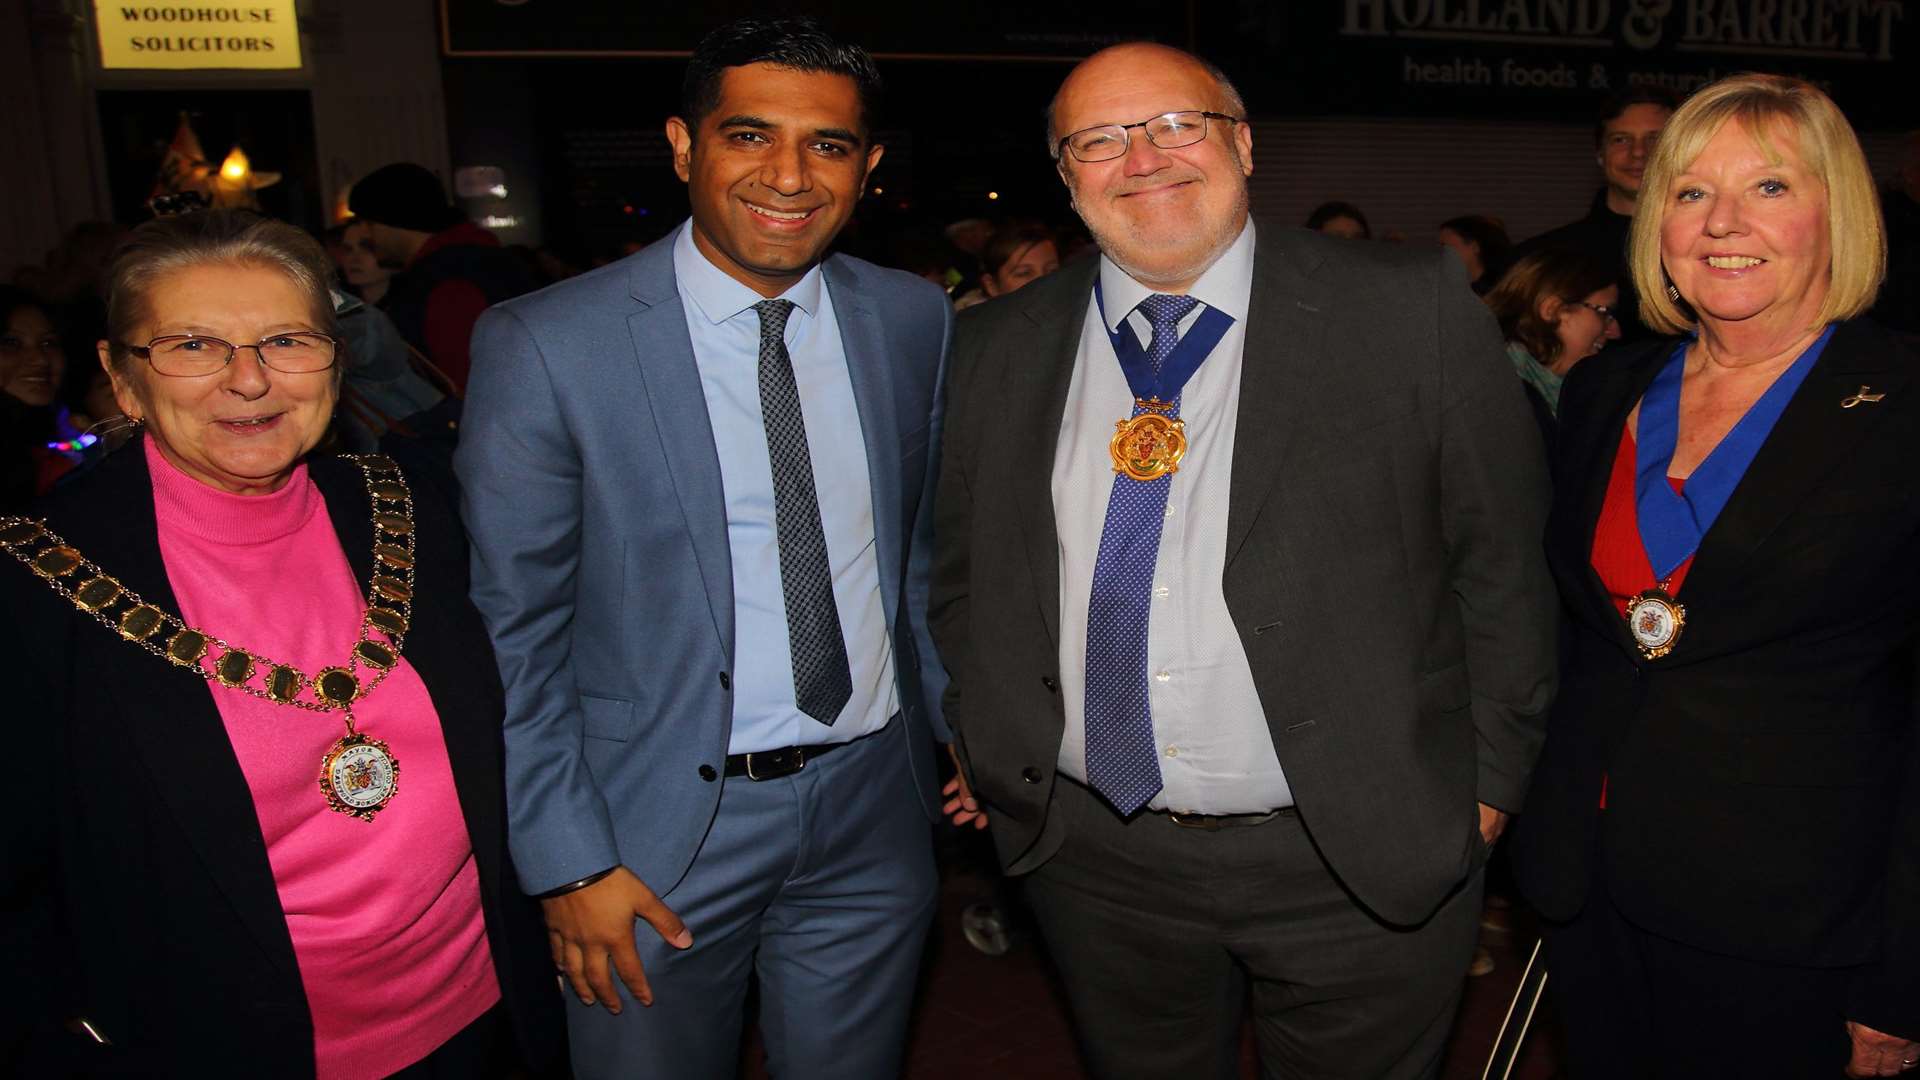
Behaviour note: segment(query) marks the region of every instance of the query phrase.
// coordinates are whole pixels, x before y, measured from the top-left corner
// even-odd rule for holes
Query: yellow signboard
[[[241,0],[237,4],[212,0],[95,0],[94,9],[103,67],[110,69],[296,69],[302,67],[295,0]]]

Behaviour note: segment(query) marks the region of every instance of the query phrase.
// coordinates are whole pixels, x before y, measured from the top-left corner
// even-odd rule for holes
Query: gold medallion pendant
[[[1686,609],[1667,593],[1664,581],[1660,586],[1642,591],[1630,599],[1626,613],[1627,624],[1637,648],[1645,659],[1651,660],[1663,657],[1671,652],[1685,628]]]
[[[399,764],[386,743],[356,732],[347,735],[334,743],[323,758],[318,780],[321,791],[332,810],[369,822],[397,792]]]
[[[1158,412],[1149,411],[1129,419],[1116,422],[1116,430],[1109,447],[1115,471],[1137,481],[1150,481],[1176,472],[1187,450],[1184,421]]]

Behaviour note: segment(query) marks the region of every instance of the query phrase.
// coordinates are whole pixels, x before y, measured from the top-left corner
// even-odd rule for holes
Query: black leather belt
[[[810,761],[825,755],[848,744],[844,743],[829,743],[788,747],[779,749],[728,755],[726,759],[724,774],[728,778],[744,776],[756,782],[787,776],[799,771]]]
[[[1176,825],[1181,827],[1211,831],[1231,827],[1255,826],[1269,822],[1283,816],[1292,816],[1296,810],[1292,807],[1283,807],[1275,810],[1259,813],[1216,815],[1201,814],[1177,811],[1158,811]]]

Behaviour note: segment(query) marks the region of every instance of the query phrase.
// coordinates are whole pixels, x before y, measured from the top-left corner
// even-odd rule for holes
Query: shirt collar
[[[723,323],[767,299],[715,266],[693,242],[690,218],[680,229],[674,240],[674,270],[679,291],[701,317],[715,325]],[[810,318],[818,314],[822,296],[822,270],[817,263],[798,281],[778,297],[790,301]]]
[[[1255,238],[1254,224],[1250,216],[1236,240],[1213,262],[1188,291],[1189,295],[1241,322],[1246,319],[1250,306]],[[1140,302],[1157,290],[1135,280],[1103,253],[1100,260],[1100,283],[1104,304],[1104,316],[1109,332],[1115,331]]]

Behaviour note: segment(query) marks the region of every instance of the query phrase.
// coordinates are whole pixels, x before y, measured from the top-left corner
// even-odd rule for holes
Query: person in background
[[[1603,101],[1595,120],[1595,159],[1603,180],[1585,216],[1530,238],[1516,246],[1511,255],[1516,258],[1537,250],[1554,249],[1578,251],[1614,265],[1622,292],[1619,315],[1623,341],[1634,342],[1652,335],[1639,318],[1640,299],[1627,269],[1629,229],[1648,161],[1676,104],[1672,95],[1659,87],[1641,86]],[[1492,267],[1496,276],[1504,267]]]
[[[360,300],[369,305],[381,306],[386,297],[395,271],[381,262],[373,244],[372,237],[375,227],[364,221],[348,221],[342,234],[343,252],[339,260],[341,279]]]
[[[482,621],[467,597],[467,550],[454,503],[409,463],[315,455],[336,402],[338,346],[326,254],[304,231],[243,212],[218,210],[155,220],[133,231],[109,273],[108,336],[96,346],[123,410],[143,425],[143,435],[0,530],[0,676],[39,740],[31,766],[10,771],[10,794],[36,810],[0,819],[0,897],[34,899],[0,919],[0,940],[29,944],[0,953],[0,986],[34,990],[0,1022],[27,1027],[22,1076],[171,1076],[229,1072],[292,1078],[506,1078],[518,1059],[540,1075],[565,1074],[559,1004],[536,905],[522,894],[507,854],[500,738],[502,699]],[[34,941],[20,927],[58,927]]]
[[[1444,221],[1438,228],[1437,241],[1458,256],[1466,268],[1470,284],[1476,295],[1485,296],[1498,278],[1493,269],[1507,265],[1511,243],[1503,225],[1498,219],[1484,215],[1465,215]]]
[[[1372,233],[1366,217],[1358,207],[1350,203],[1335,200],[1323,203],[1310,212],[1303,226],[1313,231],[1346,239],[1370,240]]]
[[[402,162],[381,167],[354,184],[348,204],[378,262],[398,270],[388,282],[380,303],[408,343],[421,352],[459,390],[464,390],[470,373],[469,349],[474,325],[485,308],[533,290],[536,284],[520,260],[503,248],[493,234],[468,220],[449,201],[437,177],[420,165]]]
[[[1510,360],[1525,387],[1549,450],[1554,446],[1560,390],[1566,376],[1575,365],[1620,337],[1618,318],[1619,289],[1612,265],[1579,252],[1549,250],[1532,252],[1513,263],[1484,299],[1500,326]]]
[[[1511,854],[1520,886],[1549,924],[1547,951],[1573,1080],[1659,1080],[1713,1076],[1781,1080],[1909,1074],[1920,1060],[1920,752],[1915,656],[1920,632],[1920,354],[1865,317],[1885,268],[1880,215],[1865,157],[1841,110],[1813,84],[1777,75],[1739,75],[1705,86],[1673,115],[1649,161],[1633,222],[1632,267],[1649,327],[1674,338],[1621,347],[1575,368],[1560,394],[1558,484],[1545,544],[1571,628],[1563,682]]]
[[[0,512],[14,512],[50,489],[55,481],[75,464],[50,444],[60,442],[59,397],[67,364],[62,341],[49,308],[30,293],[12,286],[0,286],[0,456]]]
[[[980,257],[982,271],[977,280],[978,286],[955,300],[955,309],[962,310],[992,298],[1010,293],[1058,269],[1060,261],[1053,232],[1045,227],[1033,222],[1008,222],[996,229],[981,250]]]

